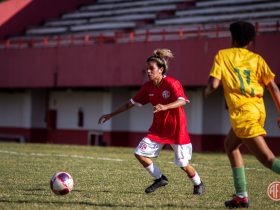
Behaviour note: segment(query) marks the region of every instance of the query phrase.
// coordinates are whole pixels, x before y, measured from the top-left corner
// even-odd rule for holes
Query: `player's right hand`
[[[105,122],[111,118],[111,114],[108,114],[101,116],[98,121],[98,124],[101,124]]]

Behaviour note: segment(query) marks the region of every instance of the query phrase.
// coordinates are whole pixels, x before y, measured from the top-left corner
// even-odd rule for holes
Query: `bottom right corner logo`
[[[268,197],[272,200],[276,201],[280,201],[280,183],[279,181],[275,181],[273,182],[268,186],[267,191]]]

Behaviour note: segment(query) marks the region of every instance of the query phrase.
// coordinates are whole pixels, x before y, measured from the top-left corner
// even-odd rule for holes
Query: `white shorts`
[[[164,145],[160,143],[153,141],[148,138],[144,137],[137,146],[134,151],[135,154],[146,157],[150,157],[150,158],[159,156],[160,152]],[[188,165],[189,164],[189,160],[191,160],[192,154],[192,144],[190,143],[188,144],[181,145],[173,144],[170,145],[174,151],[175,154],[174,159],[175,164],[180,167],[184,167]]]

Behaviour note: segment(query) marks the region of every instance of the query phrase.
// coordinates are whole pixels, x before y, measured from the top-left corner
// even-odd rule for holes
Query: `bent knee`
[[[189,164],[189,160],[185,159],[176,159],[175,162],[176,165],[181,168],[187,167]]]

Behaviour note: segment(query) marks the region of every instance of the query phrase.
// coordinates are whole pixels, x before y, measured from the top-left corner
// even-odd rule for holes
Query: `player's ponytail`
[[[153,55],[149,57],[146,61],[146,62],[150,62],[152,61],[156,62],[159,68],[163,67],[164,71],[163,69],[163,74],[165,74],[168,69],[168,65],[166,57],[167,58],[173,58],[174,56],[172,52],[170,51],[172,50],[166,49],[156,49],[155,51],[154,49]]]

